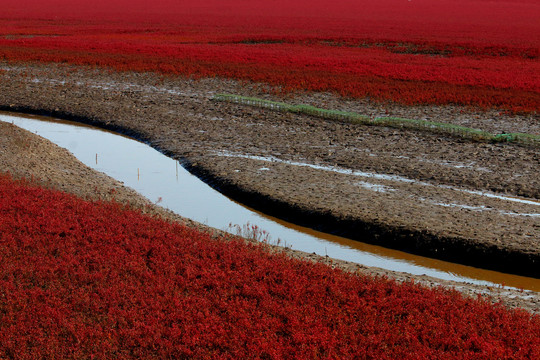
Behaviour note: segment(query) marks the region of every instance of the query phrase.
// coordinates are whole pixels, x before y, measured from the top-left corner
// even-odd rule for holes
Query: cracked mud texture
[[[263,86],[218,79],[193,80],[161,77],[154,74],[120,73],[68,66],[31,64],[19,65],[3,64],[0,76],[0,107],[9,110],[46,114],[83,121],[134,135],[171,156],[186,160],[188,166],[216,187],[256,208],[312,226],[321,225],[324,229],[409,251],[460,262],[540,277],[540,257],[540,150],[536,148],[504,144],[479,143],[422,132],[341,123],[294,114],[285,114],[240,105],[214,102],[210,98],[217,93],[232,93],[294,103],[306,103],[325,108],[353,111],[372,116],[386,115],[453,123],[495,132],[521,132],[540,134],[538,115],[512,116],[493,111],[484,112],[458,107],[423,106],[405,107],[394,104],[373,104],[367,101],[341,99],[330,94],[310,94],[276,95]],[[349,176],[327,170],[336,168],[356,172],[390,175],[412,181],[375,181],[369,177]],[[527,197],[530,203],[518,203],[472,195],[471,191],[490,191],[509,197]],[[279,160],[272,162],[251,159],[244,156],[255,156]],[[285,161],[310,165],[304,166],[293,165]]]

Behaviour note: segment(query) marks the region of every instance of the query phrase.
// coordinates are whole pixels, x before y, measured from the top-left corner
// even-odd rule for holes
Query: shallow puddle
[[[216,191],[184,169],[179,162],[169,158],[147,145],[127,137],[97,128],[77,123],[33,116],[23,116],[0,112],[0,120],[11,123],[37,134],[70,151],[84,164],[117,179],[159,205],[170,209],[180,215],[222,230],[228,230],[231,224],[242,226],[248,223],[268,232],[271,242],[290,247],[294,249],[362,264],[419,275],[423,274],[441,279],[492,285],[500,284],[529,290],[540,291],[540,279],[530,278],[500,273],[413,255],[307,229],[267,216],[235,202]]]

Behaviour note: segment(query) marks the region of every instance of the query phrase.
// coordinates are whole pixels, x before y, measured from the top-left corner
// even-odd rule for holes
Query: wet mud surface
[[[495,132],[513,132],[540,133],[539,118],[535,116],[509,116],[496,111],[481,112],[459,107],[409,107],[342,99],[329,94],[276,95],[259,86],[218,79],[195,80],[162,78],[152,74],[117,73],[64,66],[2,64],[0,76],[0,109],[36,113],[83,121],[134,135],[177,159],[183,159],[188,167],[231,197],[244,201],[254,208],[329,231],[429,256],[536,277],[540,277],[540,149],[504,144],[479,143],[423,132],[347,124],[293,114],[284,114],[240,105],[214,102],[210,98],[217,93],[232,93],[294,103],[308,103],[325,108],[354,111],[371,116],[386,115],[453,123]],[[513,201],[516,196],[524,201]]]

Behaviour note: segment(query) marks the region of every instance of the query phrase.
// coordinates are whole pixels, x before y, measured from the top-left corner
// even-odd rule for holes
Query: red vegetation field
[[[524,312],[510,311],[484,301],[463,299],[457,292],[426,289],[410,283],[401,285],[382,279],[375,280],[345,273],[321,264],[300,261],[266,253],[263,245],[248,245],[236,240],[218,240],[189,228],[144,216],[113,203],[91,203],[60,192],[47,190],[0,175],[0,358],[34,359],[39,358],[216,358],[311,359],[319,358],[434,359],[540,359],[540,319]]]
[[[281,86],[286,90],[299,89],[336,92],[348,96],[392,100],[407,104],[456,104],[498,108],[521,112],[537,112],[540,108],[540,3],[530,0],[409,0],[284,1],[241,0],[219,1],[172,1],[153,2],[124,0],[89,2],[60,0],[26,1],[5,0],[4,10],[0,18],[0,59],[15,61],[33,60],[106,66],[119,70],[155,71],[199,77],[219,76],[258,81]]]

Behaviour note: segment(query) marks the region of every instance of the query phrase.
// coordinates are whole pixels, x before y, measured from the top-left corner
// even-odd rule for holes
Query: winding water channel
[[[319,232],[298,226],[267,216],[235,202],[216,191],[183,168],[177,161],[166,156],[149,146],[128,137],[79,123],[40,117],[4,113],[0,113],[0,120],[11,123],[39,135],[68,150],[83,163],[124,183],[152,201],[156,202],[182,216],[219,229],[228,230],[231,224],[241,226],[248,223],[268,232],[271,242],[276,242],[294,249],[362,264],[419,275],[423,274],[441,279],[494,286],[502,284],[512,287],[536,291],[540,291],[540,279],[512,275],[431,259],[367,244]]]

